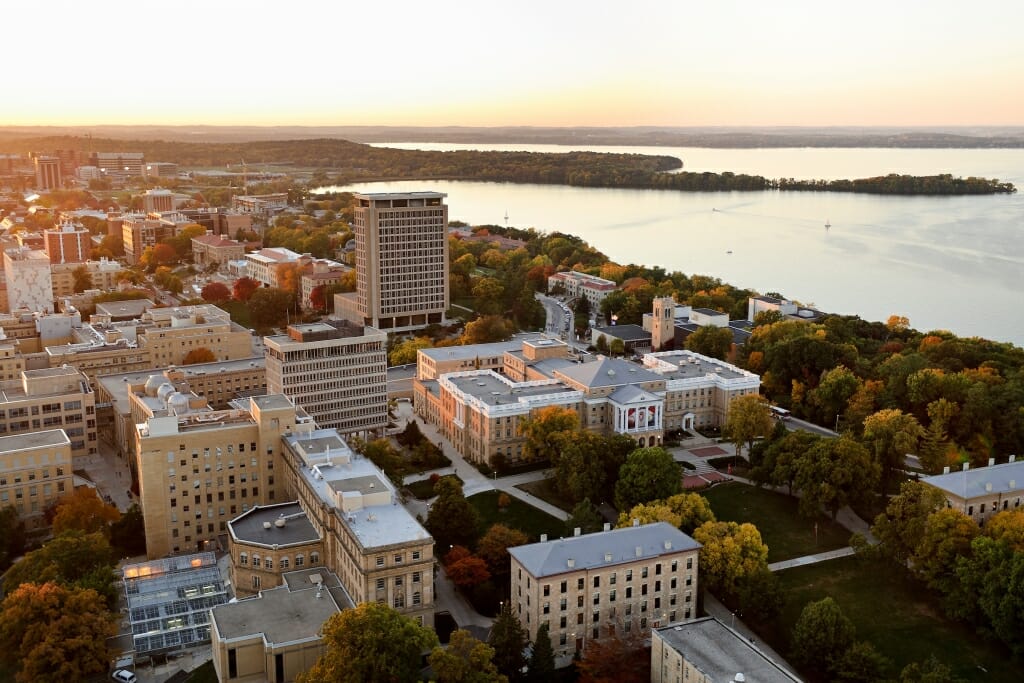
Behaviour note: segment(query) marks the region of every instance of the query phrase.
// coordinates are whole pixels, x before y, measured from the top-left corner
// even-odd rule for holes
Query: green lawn
[[[715,486],[701,493],[708,499],[717,518],[724,521],[749,522],[756,525],[769,548],[768,563],[817,553],[846,546],[851,535],[849,531],[822,515],[815,519],[804,518],[797,511],[798,500],[783,494],[738,483],[728,483]]]
[[[545,533],[551,538],[558,538],[564,535],[565,527],[564,522],[511,496],[511,504],[502,511],[498,506],[499,491],[488,491],[471,496],[467,500],[477,510],[481,523],[481,532],[497,522],[522,531],[530,538],[531,542],[539,540],[540,534]]]
[[[571,513],[573,505],[559,495],[554,485],[554,479],[543,479],[537,481],[524,483],[516,486],[520,489],[535,496],[540,499],[565,511]]]
[[[946,618],[933,593],[906,573],[889,567],[867,564],[856,558],[841,559],[785,570],[778,573],[788,598],[780,623],[759,631],[765,640],[789,659],[788,636],[805,604],[830,596],[838,602],[846,616],[855,623],[858,639],[869,641],[894,664],[888,676],[895,678],[904,666],[915,661],[922,661],[933,655],[954,670],[955,674],[967,680],[1019,681],[1019,667],[1012,663],[1010,653],[991,639],[982,638],[970,628]]]
[[[420,500],[425,500],[434,496],[434,483],[429,479],[425,479],[405,485],[405,488],[416,498]],[[441,476],[441,479],[450,478],[455,478],[461,485],[462,481],[461,478],[453,474]]]

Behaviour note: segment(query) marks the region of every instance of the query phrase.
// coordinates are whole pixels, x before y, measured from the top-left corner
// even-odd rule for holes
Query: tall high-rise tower
[[[352,320],[385,331],[401,331],[421,328],[433,323],[442,323],[449,305],[448,256],[447,232],[448,216],[443,193],[431,192],[357,194],[354,221],[357,286],[355,296],[342,301],[340,313]]]
[[[49,156],[36,156],[34,160],[36,175],[36,188],[42,190],[49,190],[58,189],[62,186],[61,163],[60,158]]]

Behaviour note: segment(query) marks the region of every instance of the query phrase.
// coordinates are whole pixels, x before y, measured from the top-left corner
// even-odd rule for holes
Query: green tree
[[[701,327],[688,336],[685,341],[685,348],[696,353],[721,360],[726,359],[732,347],[733,337],[731,328],[708,325]]]
[[[696,529],[692,537],[703,545],[700,554],[700,575],[705,587],[712,592],[729,597],[737,596],[743,583],[760,572],[767,571],[767,559],[768,549],[762,540],[759,532],[753,524],[717,521],[706,522]]]
[[[566,441],[574,437],[580,425],[579,415],[573,410],[559,406],[547,406],[536,411],[528,418],[520,421],[519,431],[526,439],[523,451],[524,458],[528,460],[556,462],[559,452]]]
[[[809,402],[815,411],[815,417],[819,424],[831,426],[839,420],[835,419],[844,412],[849,401],[860,388],[861,380],[849,369],[844,366],[839,366],[824,373],[818,386],[810,392]]]
[[[792,651],[796,660],[802,662],[810,668],[821,673],[834,673],[840,664],[843,657],[855,642],[855,628],[852,622],[845,616],[837,603],[830,596],[821,600],[807,604],[803,609],[792,634]]]
[[[592,504],[589,498],[585,498],[574,506],[569,518],[565,524],[567,536],[572,535],[575,528],[580,528],[582,533],[586,534],[602,530],[604,521],[599,512],[596,506]]]
[[[24,583],[40,584],[54,582],[66,587],[93,588],[113,606],[118,596],[114,586],[115,577],[113,572],[111,548],[104,534],[99,531],[87,534],[78,530],[70,530],[59,534],[40,548],[29,553],[9,570],[4,578],[4,589],[8,594]]]
[[[87,266],[82,265],[77,267],[72,271],[73,285],[73,292],[80,293],[93,288],[93,282]]]
[[[903,565],[913,556],[924,534],[928,518],[932,513],[945,505],[946,499],[942,492],[927,484],[917,481],[908,481],[901,484],[900,493],[889,500],[885,512],[877,516],[871,530],[873,534],[878,540],[883,552],[898,564]]]
[[[660,447],[648,447],[635,450],[627,456],[626,461],[621,467],[615,487],[615,503],[619,510],[629,509],[638,504],[654,500],[667,498],[679,492],[681,488],[681,473],[679,465],[675,462],[671,454]]]
[[[883,494],[887,489],[894,476],[894,471],[902,466],[905,455],[916,453],[919,440],[923,437],[924,433],[915,417],[896,409],[884,409],[869,416],[864,420],[863,441],[882,468],[881,485]]]
[[[9,505],[0,510],[0,574],[10,566],[11,562],[24,551],[26,536],[25,526],[16,509]]]
[[[511,601],[504,601],[491,629],[488,643],[494,650],[494,663],[499,671],[507,676],[512,681],[521,680],[523,669],[526,663],[524,652],[527,642],[527,634],[513,611]]]
[[[904,667],[900,674],[899,683],[967,683],[965,679],[955,676],[950,668],[931,655],[925,662],[914,662]]]
[[[624,341],[619,338],[612,338],[609,344],[608,349],[609,354],[614,357],[625,355],[625,348]]]
[[[796,460],[796,484],[801,492],[799,507],[801,514],[813,518],[824,508],[831,514],[833,522],[843,507],[864,500],[877,484],[881,469],[863,445],[846,436],[834,439],[821,439]]]
[[[947,600],[949,610],[956,616],[988,628],[1009,647],[1014,656],[1024,655],[1024,644],[1019,637],[1024,627],[1024,553],[1014,551],[1005,541],[992,539],[986,536],[978,536],[971,542],[971,554],[957,558],[956,573],[959,580],[954,592]]]
[[[554,678],[555,664],[554,652],[551,643],[548,624],[544,622],[538,629],[528,665],[527,681],[531,683],[546,683]]]
[[[757,437],[767,437],[773,430],[774,425],[768,403],[766,399],[756,394],[749,394],[734,398],[730,403],[727,417],[723,431],[727,434],[729,439],[735,446],[737,456],[742,455],[742,446],[746,444],[749,452],[753,447],[754,442]]]
[[[129,509],[121,517],[110,526],[110,543],[120,556],[130,557],[145,554],[146,550],[146,542],[144,520],[139,506],[133,503]]]
[[[428,662],[437,677],[438,683],[507,683],[507,677],[498,672],[493,662],[494,649],[473,637],[468,631],[460,629],[452,633],[447,649],[437,645],[428,657]]]
[[[434,539],[436,547],[444,550],[450,546],[459,545],[470,547],[474,545],[479,533],[479,522],[477,512],[464,497],[461,483],[456,478],[442,478],[435,485],[435,491],[439,496],[432,505],[425,524]]]
[[[979,535],[980,531],[977,523],[961,511],[950,508],[942,508],[928,515],[925,522],[923,532],[912,555],[912,565],[915,573],[923,579],[929,586],[945,595],[954,591],[957,582],[956,569],[958,558],[970,555],[972,540]]]
[[[476,308],[481,312],[488,314],[497,314],[501,312],[503,308],[502,302],[505,288],[501,281],[495,278],[489,277],[476,278],[472,287],[472,294],[477,299],[476,304]]]
[[[23,583],[6,597],[0,610],[0,657],[12,667],[19,667],[15,680],[25,683],[44,680],[77,680],[107,672],[108,660],[107,639],[116,634],[115,618],[107,609],[102,597],[94,590],[63,586],[52,582],[40,584]]]
[[[324,652],[312,668],[298,677],[299,683],[390,683],[419,681],[421,654],[437,646],[437,636],[433,631],[400,614],[384,604],[368,602],[334,614],[323,626]]]
[[[762,460],[753,469],[751,473],[752,478],[760,484],[771,484],[775,486],[787,485],[789,494],[792,495],[797,473],[797,464],[802,455],[815,445],[822,438],[817,435],[803,430],[789,431],[782,437],[771,442],[765,450]]]
[[[852,644],[840,658],[835,668],[835,675],[837,680],[852,683],[865,683],[886,680],[885,673],[890,665],[889,660],[880,654],[870,642],[864,641],[859,641]]]
[[[785,596],[778,575],[767,569],[743,577],[738,584],[738,600],[739,608],[742,614],[761,623],[769,623],[780,615],[785,605]]]
[[[555,485],[561,495],[573,504],[584,499],[599,500],[607,499],[627,452],[632,450],[634,446],[631,439],[627,451],[617,447],[613,439],[588,431],[563,431],[552,436],[550,457],[554,468]]]

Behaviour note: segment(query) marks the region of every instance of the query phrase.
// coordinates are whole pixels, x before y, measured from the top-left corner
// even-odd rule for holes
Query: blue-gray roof
[[[925,477],[921,480],[952,495],[967,499],[988,495],[996,495],[1024,489],[1024,460],[992,466],[953,472],[946,474]],[[991,490],[986,489],[986,485],[991,485]]]
[[[510,554],[532,575],[537,578],[565,573],[617,565],[700,548],[701,544],[668,523],[658,522],[645,525],[611,530],[509,548]]]
[[[578,364],[560,369],[556,373],[590,388],[613,386],[618,386],[643,382],[663,380],[662,376],[634,363],[620,359],[603,357],[591,362]]]

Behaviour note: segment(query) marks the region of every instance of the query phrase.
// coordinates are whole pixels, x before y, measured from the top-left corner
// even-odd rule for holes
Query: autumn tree
[[[679,492],[681,488],[681,470],[670,453],[660,447],[648,447],[634,450],[627,457],[625,463],[621,466],[618,480],[615,486],[615,505],[620,510],[629,509],[638,504],[654,500],[667,498]]]
[[[482,559],[472,554],[462,546],[455,546],[445,557],[445,571],[448,577],[457,587],[465,589],[479,585],[489,580],[491,575],[486,562]]]
[[[6,597],[0,611],[0,656],[12,667],[20,667],[15,678],[20,682],[47,680],[80,680],[85,677],[106,672],[108,664],[107,639],[117,633],[115,621],[100,595],[92,589],[69,588],[50,582],[40,584],[24,583]]]
[[[245,277],[241,277],[234,282],[233,289],[233,299],[244,302],[248,301],[255,291],[261,288],[261,283],[253,278]]]
[[[843,613],[839,605],[829,596],[821,600],[806,605],[794,627],[792,638],[792,649],[797,660],[802,662],[814,671],[822,673],[830,673],[834,672],[843,656],[855,642],[855,626]]]
[[[103,501],[92,487],[79,487],[57,500],[52,525],[53,533],[59,535],[65,531],[76,530],[89,534],[99,531],[109,538],[111,524],[120,519],[121,515],[117,508]]]
[[[220,282],[210,282],[203,287],[201,291],[201,297],[206,301],[215,303],[227,301],[232,298],[231,290],[224,284]]]
[[[417,362],[418,350],[432,347],[433,343],[431,339],[425,336],[420,336],[403,340],[395,345],[389,353],[389,362],[391,366],[405,365]]]
[[[321,284],[314,287],[310,292],[309,299],[310,305],[314,310],[323,311],[327,309],[327,302],[325,294],[326,289],[325,285]]]
[[[930,587],[944,594],[948,594],[954,591],[957,583],[956,568],[958,558],[970,555],[972,540],[979,535],[980,531],[976,522],[961,511],[951,508],[942,508],[928,515],[921,535],[911,558],[914,573],[921,577]]]
[[[312,668],[297,678],[298,683],[389,683],[419,680],[421,654],[437,646],[437,636],[433,631],[400,614],[386,605],[374,602],[367,602],[333,615],[322,627],[324,652]]]
[[[575,432],[579,429],[580,421],[579,415],[572,409],[559,406],[547,406],[536,411],[529,417],[520,421],[519,433],[526,438],[523,451],[524,458],[528,460],[556,462],[562,444],[573,437]]]
[[[488,640],[488,644],[494,649],[494,656],[493,660],[499,672],[507,676],[512,681],[517,681],[521,679],[521,672],[526,663],[524,652],[527,642],[527,634],[513,610],[511,600],[507,600],[502,603],[500,611],[492,626]]]
[[[735,397],[729,404],[728,415],[723,430],[735,447],[737,457],[742,455],[742,445],[747,444],[748,452],[753,446],[755,439],[760,436],[768,436],[774,428],[768,401],[755,393]]]
[[[700,576],[705,587],[713,593],[719,593],[728,597],[737,595],[743,582],[760,572],[766,571],[768,549],[756,527],[749,523],[723,522],[706,522],[696,529],[692,537],[703,545],[700,554]]]
[[[491,526],[478,542],[477,547],[477,555],[485,561],[492,576],[499,577],[507,576],[510,570],[510,556],[507,548],[528,544],[529,538],[521,531],[511,528],[499,523]]]
[[[73,284],[73,292],[80,293],[93,288],[93,282],[87,266],[81,265],[75,268],[72,272]]]
[[[645,683],[651,679],[651,657],[642,637],[636,634],[624,636],[608,635],[598,640],[588,640],[584,656],[577,664],[580,683]]]
[[[287,319],[287,314],[294,306],[295,298],[290,292],[275,288],[259,288],[248,299],[251,319],[255,327],[266,328],[282,325]]]
[[[905,456],[916,452],[918,443],[924,433],[915,417],[904,413],[898,409],[885,409],[868,416],[864,421],[863,442],[870,450],[882,469],[881,490],[885,492],[893,478],[895,470],[901,467]]]
[[[199,347],[191,350],[185,355],[182,361],[182,365],[190,365],[194,364],[215,362],[217,359],[214,353],[208,347]]]
[[[707,325],[701,327],[688,336],[685,341],[685,348],[696,353],[716,359],[723,360],[727,358],[731,349],[733,341],[732,329],[728,327],[719,327],[712,325]]]
[[[177,253],[173,246],[165,243],[158,243],[153,248],[151,259],[151,266],[154,268],[159,265],[164,265],[173,263],[179,258]]]
[[[641,525],[656,522],[666,522],[688,534],[692,534],[694,530],[706,522],[717,521],[706,498],[697,493],[680,493],[663,500],[656,500],[634,506],[627,512],[620,513],[617,524],[618,528],[629,527],[636,519]]]
[[[461,340],[462,344],[475,344],[496,342],[508,339],[516,330],[514,323],[498,315],[486,315],[466,324]]]
[[[944,494],[934,487],[919,481],[908,481],[901,484],[900,493],[889,500],[885,512],[877,516],[871,529],[873,535],[878,539],[883,552],[898,564],[902,565],[913,556],[924,534],[928,518],[934,512],[945,505],[946,500]]]
[[[1024,552],[1024,510],[1018,509],[1002,511],[991,517],[985,522],[984,534],[992,539],[1006,543],[1009,548],[1015,552]]]
[[[468,631],[458,629],[452,633],[447,647],[435,646],[428,658],[428,662],[439,683],[507,683],[507,677],[499,673],[493,661],[494,649],[473,637]]]
[[[37,583],[54,582],[66,587],[89,588],[96,590],[111,606],[116,604],[117,594],[115,589],[111,547],[104,534],[99,531],[87,534],[78,530],[71,530],[60,533],[40,548],[28,553],[5,574],[3,584],[5,592],[10,593],[23,583]]]

